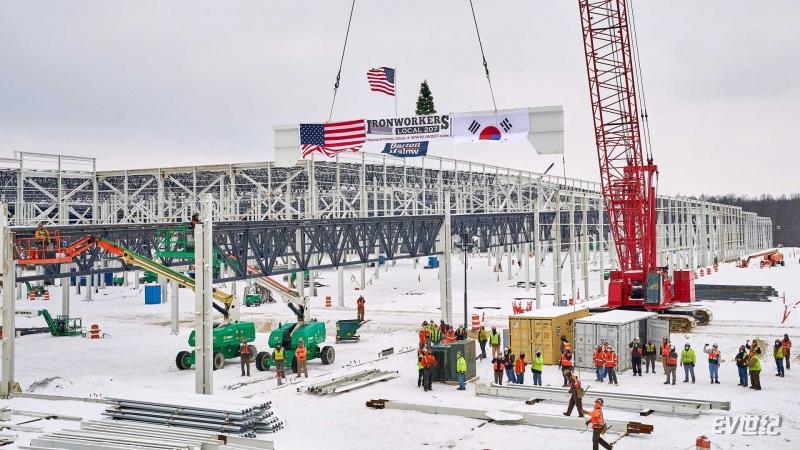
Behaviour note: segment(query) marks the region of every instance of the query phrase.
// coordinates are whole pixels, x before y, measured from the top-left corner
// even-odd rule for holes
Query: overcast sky
[[[349,0],[282,1],[0,0],[0,157],[10,157],[15,150],[95,156],[100,169],[114,169],[272,160],[272,125],[327,120],[350,4]],[[798,74],[800,1],[792,0],[751,1],[744,0],[635,0],[634,6],[655,159],[661,170],[661,193],[797,193],[800,86]],[[392,97],[368,91],[365,73],[370,67],[397,66],[399,115],[412,115],[421,80],[428,79],[439,113],[492,108],[467,0],[358,0],[356,6],[333,119],[386,117],[394,114]],[[577,0],[475,0],[475,6],[499,108],[564,105],[566,120],[566,172],[569,177],[599,180],[589,102]],[[555,161],[553,172],[561,173],[561,156],[539,156],[527,144],[488,146],[439,144],[429,154],[541,171]]]

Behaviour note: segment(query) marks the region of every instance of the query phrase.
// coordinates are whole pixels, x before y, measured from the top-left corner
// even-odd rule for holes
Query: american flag
[[[323,124],[300,124],[300,135],[301,147],[304,158],[315,152],[319,152],[328,157],[333,157],[338,153],[347,151],[358,152],[366,140],[366,129],[364,119],[341,122],[331,122]]]
[[[367,73],[367,78],[372,91],[382,92],[391,96],[395,96],[395,69],[384,67],[370,69]]]

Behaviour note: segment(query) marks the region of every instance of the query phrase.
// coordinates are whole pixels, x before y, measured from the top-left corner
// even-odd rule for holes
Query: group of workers
[[[425,392],[432,390],[432,385],[435,369],[439,363],[433,353],[432,346],[440,344],[450,344],[457,341],[466,340],[468,336],[466,329],[461,325],[455,330],[452,325],[446,324],[443,320],[438,324],[432,320],[422,322],[418,332],[419,342],[417,352],[417,360],[418,374],[417,387],[423,387]],[[466,390],[467,361],[463,353],[458,351],[456,357],[456,372],[458,379],[458,390]]]
[[[423,321],[418,331],[419,342],[420,346],[425,346],[429,351],[433,345],[442,344],[449,344],[457,341],[466,340],[468,336],[467,330],[461,325],[455,330],[452,325],[446,324],[443,320],[438,324],[434,321]]]

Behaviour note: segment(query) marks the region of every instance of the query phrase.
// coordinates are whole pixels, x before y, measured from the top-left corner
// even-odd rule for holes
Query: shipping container
[[[553,307],[529,314],[509,316],[510,348],[512,353],[517,354],[524,352],[530,361],[537,350],[541,351],[545,364],[557,364],[560,360],[560,336],[565,335],[571,344],[573,340],[574,320],[589,316],[588,308],[583,307]]]
[[[606,342],[618,354],[618,373],[632,368],[631,352],[629,344],[633,342],[634,338],[638,338],[642,348],[650,337],[658,350],[664,336],[669,338],[669,322],[658,318],[657,313],[649,312],[614,310],[575,320],[574,340],[574,363],[577,368],[594,369],[593,355],[597,346]]]

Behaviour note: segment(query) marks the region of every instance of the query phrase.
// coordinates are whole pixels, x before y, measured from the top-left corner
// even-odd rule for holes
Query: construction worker
[[[429,326],[427,321],[424,321],[422,324],[418,333],[419,341],[422,344],[427,347],[430,347],[430,331]]]
[[[782,342],[783,350],[785,361],[785,367],[788,371],[790,368],[790,359],[791,341],[788,334],[784,334]]]
[[[666,365],[666,380],[664,384],[670,384],[670,374],[672,378],[671,383],[674,385],[676,381],[676,369],[678,362],[678,355],[676,351],[674,346],[671,346],[667,354],[665,359]]]
[[[569,388],[570,398],[567,410],[568,411],[561,413],[566,416],[570,416],[573,408],[577,407],[578,417],[584,417],[584,411],[582,408],[582,398],[584,394],[584,391],[581,387],[581,383],[577,376],[569,370],[563,371],[569,380]]]
[[[492,327],[491,333],[489,338],[489,342],[491,346],[493,358],[498,358],[503,357],[500,350],[501,340],[500,335],[497,331],[495,327]]]
[[[515,354],[511,353],[509,348],[506,347],[504,350],[503,359],[503,364],[505,369],[506,377],[509,383],[516,383],[516,380],[514,374]]]
[[[455,337],[456,341],[460,341],[467,340],[468,338],[468,334],[466,328],[463,326],[459,326],[455,334]]]
[[[603,415],[602,408],[604,403],[602,398],[595,399],[594,410],[588,414],[590,414],[590,419],[586,421],[586,425],[592,424],[593,436],[592,440],[593,446],[593,450],[599,450],[599,444],[608,450],[612,450],[612,446],[603,439],[602,436],[606,430],[606,426]]]
[[[495,384],[502,385],[503,374],[504,366],[502,358],[492,358],[492,366],[494,374],[494,380]]]
[[[481,326],[478,335],[478,340],[480,347],[481,351],[480,358],[484,359],[487,357],[486,352],[486,345],[489,339],[489,333],[484,326]]]
[[[418,361],[417,363],[418,371],[418,375],[417,386],[418,388],[422,385],[423,379],[424,366],[422,364],[422,359],[425,354],[426,350],[424,343],[420,343],[418,348],[417,357]]]
[[[542,380],[541,376],[543,369],[544,364],[542,355],[540,351],[537,351],[533,360],[531,364],[531,369],[533,378],[533,382],[534,386],[542,386]]]
[[[422,358],[423,372],[423,383],[424,391],[428,391],[432,390],[433,373],[436,366],[437,362],[435,358],[431,352],[426,352]]]
[[[760,380],[761,364],[760,359],[761,349],[754,346],[755,350],[751,349],[748,355],[748,364],[750,379],[750,389],[761,390]]]
[[[691,347],[689,343],[685,343],[684,349],[681,353],[680,358],[680,365],[684,368],[685,378],[683,381],[685,383],[689,381],[689,377],[691,374],[691,382],[695,384],[695,378],[694,367],[696,363],[696,355],[694,351]]]
[[[441,343],[441,334],[442,332],[440,327],[436,324],[432,321],[429,327],[430,333],[430,340],[432,344],[437,344]]]
[[[639,375],[640,377],[642,374],[641,368],[642,354],[642,348],[637,337],[628,345],[631,350],[631,357],[633,373],[633,376]]]
[[[280,341],[276,345],[275,350],[273,354],[273,359],[275,364],[276,370],[277,383],[279,386],[283,384],[283,380],[285,379],[284,367],[285,363],[285,352]]]
[[[248,344],[246,339],[242,338],[239,346],[239,350],[241,370],[241,376],[250,376],[250,361],[251,357]]]
[[[613,384],[618,385],[616,371],[618,364],[618,357],[616,353],[613,348],[609,347],[604,355],[605,366],[605,370],[607,374],[609,380],[609,384]]]
[[[667,361],[672,347],[670,342],[668,338],[664,336],[660,349],[660,356],[661,354],[663,373],[666,374],[667,372]]]
[[[360,323],[364,321],[364,314],[365,300],[363,296],[359,296],[357,300],[357,319]]]
[[[34,232],[34,238],[37,243],[41,248],[42,255],[39,257],[44,257],[47,249],[50,244],[50,236],[48,231],[44,227],[44,222],[39,222]]]
[[[467,363],[465,358],[463,356],[461,351],[457,352],[456,371],[458,378],[459,385],[458,390],[465,390],[465,379],[467,368]]]
[[[515,362],[514,368],[515,380],[516,384],[524,384],[524,374],[526,365],[525,357],[525,353],[520,353],[518,357]]]
[[[593,358],[593,362],[595,367],[596,373],[596,381],[604,382],[605,374],[605,370],[604,351],[602,346],[598,345],[594,353]]]
[[[784,377],[785,372],[784,371],[784,356],[782,342],[779,340],[775,340],[774,348],[773,353],[776,364],[777,371],[776,376]]]
[[[304,340],[299,340],[297,348],[294,355],[296,360],[297,376],[298,380],[300,377],[303,373],[307,379],[308,378],[307,365],[307,350],[304,344]]]
[[[652,373],[655,374],[655,368],[656,348],[655,344],[652,342],[652,338],[648,338],[647,342],[644,347],[645,373],[650,373],[650,369],[652,365]]]
[[[562,371],[563,379],[563,383],[562,387],[567,387],[569,380],[566,374],[567,372],[572,370],[573,366],[572,355],[571,349],[567,349],[562,355],[560,362],[560,367]]]
[[[748,354],[744,345],[739,347],[739,351],[735,357],[735,360],[738,372],[739,378],[739,386],[748,387],[748,372],[747,368],[748,358]]]
[[[199,215],[199,213],[193,213],[191,217],[190,224],[190,228],[193,232],[195,228],[195,227],[201,223]],[[192,238],[188,239],[191,240],[191,239]]]
[[[565,335],[562,335],[561,338],[560,346],[560,350],[561,354],[564,354],[567,350],[571,350],[571,347]]]
[[[720,361],[720,352],[716,343],[715,342],[710,350],[709,345],[705,343],[703,350],[704,353],[708,354],[709,372],[712,384],[719,384],[718,376],[718,372]]]

